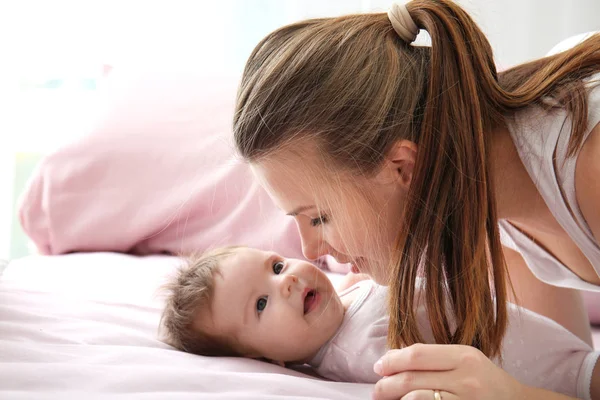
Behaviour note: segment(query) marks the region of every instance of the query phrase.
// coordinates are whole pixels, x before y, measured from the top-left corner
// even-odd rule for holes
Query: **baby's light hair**
[[[180,350],[204,356],[241,356],[240,352],[236,347],[231,339],[223,335],[218,335],[202,330],[201,325],[195,323],[200,311],[204,309],[210,309],[214,292],[214,280],[215,274],[219,273],[219,263],[233,254],[241,246],[231,246],[214,249],[206,252],[201,255],[192,255],[185,258],[185,262],[168,282],[160,288],[166,293],[165,305],[160,321],[159,334],[162,340]]]

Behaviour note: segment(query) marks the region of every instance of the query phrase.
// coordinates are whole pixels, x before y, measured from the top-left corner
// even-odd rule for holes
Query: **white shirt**
[[[576,166],[580,150],[572,157],[567,156],[568,143],[571,135],[571,119],[564,109],[545,110],[539,106],[532,106],[507,120],[510,133],[521,160],[533,182],[541,195],[553,216],[591,264],[600,276],[600,246],[586,222],[579,207],[576,195],[575,178]],[[584,281],[544,248],[507,221],[499,221],[502,244],[520,253],[533,273],[539,280],[555,286],[600,292],[600,286]],[[584,136],[587,140],[591,131],[600,121],[600,73],[588,78],[588,126]]]
[[[590,386],[592,372],[600,352],[596,352],[586,343],[552,320],[509,303],[509,325],[504,339],[502,351],[503,364],[495,363],[526,386],[538,387],[578,398],[590,399]],[[322,348],[310,363],[318,374],[336,381],[374,383],[381,377],[373,372],[373,365],[388,349],[386,344],[389,321],[387,314],[387,288],[370,281],[361,281],[341,294],[342,297],[353,291],[360,291],[346,313],[342,323],[336,334]],[[421,332],[426,343],[434,343],[424,304],[418,304],[417,317]]]

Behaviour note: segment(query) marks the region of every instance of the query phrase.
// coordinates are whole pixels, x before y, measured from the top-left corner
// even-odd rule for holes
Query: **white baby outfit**
[[[549,390],[580,398],[588,399],[592,372],[600,353],[594,351],[590,346],[555,322],[540,315],[510,304],[509,309],[509,326],[504,340],[502,353],[503,361],[501,367],[511,375],[524,384]],[[373,383],[381,378],[373,372],[373,365],[387,350],[387,335],[389,320],[387,314],[387,288],[376,284],[372,281],[362,281],[340,294],[344,296],[355,291],[359,291],[346,313],[342,323],[336,334],[321,349],[309,364],[322,376],[337,381]],[[417,313],[418,323],[426,343],[434,343],[425,307],[419,302]]]

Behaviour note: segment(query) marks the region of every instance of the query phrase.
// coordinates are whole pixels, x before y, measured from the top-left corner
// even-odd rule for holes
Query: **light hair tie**
[[[388,17],[396,33],[406,42],[410,44],[415,40],[419,32],[419,29],[413,20],[404,3],[400,1],[395,1],[388,11]]]

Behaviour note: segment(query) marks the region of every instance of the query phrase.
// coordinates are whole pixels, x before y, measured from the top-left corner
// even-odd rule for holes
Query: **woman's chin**
[[[374,281],[379,285],[384,286],[388,286],[390,282],[389,281],[389,276],[386,274],[376,274],[368,274],[371,278]]]
[[[352,267],[351,271],[356,274],[364,274],[374,281],[378,284],[386,287],[389,283],[388,278],[388,274],[383,271],[382,272],[380,268],[376,268],[372,263],[362,257],[357,259],[352,263]]]
[[[389,284],[387,271],[377,268],[376,263],[373,262],[363,257],[358,257],[351,260],[345,259],[339,261],[336,257],[336,262],[346,265],[346,268],[350,267],[350,272],[354,274],[362,274],[367,275],[370,279],[374,281],[380,285],[386,286]]]

